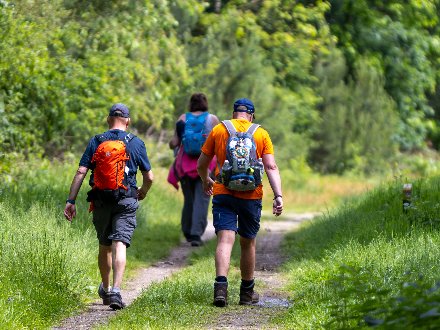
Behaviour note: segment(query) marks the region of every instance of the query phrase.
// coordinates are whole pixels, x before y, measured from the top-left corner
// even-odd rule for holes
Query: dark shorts
[[[213,222],[216,233],[221,230],[233,230],[241,236],[245,238],[255,238],[259,230],[262,206],[262,202],[261,199],[253,200],[236,198],[230,195],[223,194],[225,195],[215,195],[212,200]]]
[[[136,226],[136,211],[139,205],[137,198],[124,198],[117,203],[105,203],[98,200],[94,201],[95,207],[93,211],[93,223],[97,233],[97,237],[100,245],[110,246],[113,240],[124,242],[128,248],[130,246],[133,233]]]

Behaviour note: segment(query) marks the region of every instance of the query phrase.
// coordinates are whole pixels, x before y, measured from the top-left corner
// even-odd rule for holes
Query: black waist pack
[[[122,199],[132,197],[137,199],[137,193],[136,189],[130,188],[126,191],[126,190],[121,188],[114,190],[107,190],[93,189],[87,192],[87,201],[89,202],[97,200],[107,203],[112,203],[120,201]]]

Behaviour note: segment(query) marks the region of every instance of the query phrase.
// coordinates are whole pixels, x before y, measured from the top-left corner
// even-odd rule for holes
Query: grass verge
[[[337,329],[366,328],[372,326],[389,329],[417,328],[424,329],[438,328],[440,324],[439,302],[440,294],[438,283],[440,268],[439,262],[440,252],[439,216],[440,178],[436,177],[429,180],[420,180],[414,183],[413,204],[408,213],[402,213],[401,182],[375,189],[356,201],[344,205],[334,212],[309,223],[300,230],[289,235],[284,244],[284,252],[292,257],[283,270],[289,282],[287,289],[291,292],[292,307],[283,315],[273,320],[277,327],[288,329]]]
[[[82,309],[86,303],[97,298],[96,292],[100,279],[96,260],[98,248],[96,236],[86,202],[87,182],[84,183],[77,200],[78,215],[70,225],[64,218],[63,213],[65,201],[72,178],[78,166],[65,164],[42,162],[38,164],[26,164],[26,168],[17,168],[14,174],[19,184],[12,182],[0,182],[0,224],[1,228],[0,273],[0,322],[4,328],[12,329],[21,328],[37,328],[46,329],[63,318]],[[167,186],[159,183],[153,186],[146,200],[142,201],[138,214],[138,226],[131,246],[127,251],[127,275],[133,274],[137,267],[149,265],[169,253],[170,249],[180,242],[179,214],[180,210],[179,194],[171,194]]]

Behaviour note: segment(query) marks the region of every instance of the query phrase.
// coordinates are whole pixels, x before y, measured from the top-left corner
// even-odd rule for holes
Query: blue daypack
[[[196,116],[189,112],[186,115],[186,119],[184,132],[182,138],[182,143],[184,152],[188,155],[193,156],[199,156],[201,153],[201,149],[207,137],[205,126],[205,122],[209,114],[208,112],[205,112],[200,115]]]

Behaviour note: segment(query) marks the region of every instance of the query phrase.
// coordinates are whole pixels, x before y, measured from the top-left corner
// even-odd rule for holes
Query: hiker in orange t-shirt
[[[202,148],[202,153],[198,160],[198,171],[203,183],[204,191],[210,195],[214,195],[212,202],[213,222],[217,236],[217,244],[215,257],[216,275],[214,286],[214,306],[223,307],[227,305],[228,274],[232,249],[234,244],[236,232],[240,235],[241,256],[240,263],[241,276],[240,297],[239,303],[243,305],[253,305],[259,302],[259,295],[254,290],[254,279],[256,236],[260,227],[263,191],[261,181],[262,176],[265,171],[274,194],[273,213],[277,216],[282,213],[283,205],[280,173],[275,161],[273,146],[267,131],[253,123],[255,108],[250,99],[243,98],[236,101],[233,108],[233,119],[229,121],[224,121],[213,128]],[[213,156],[217,156],[216,181],[212,180],[209,175],[208,166]]]

